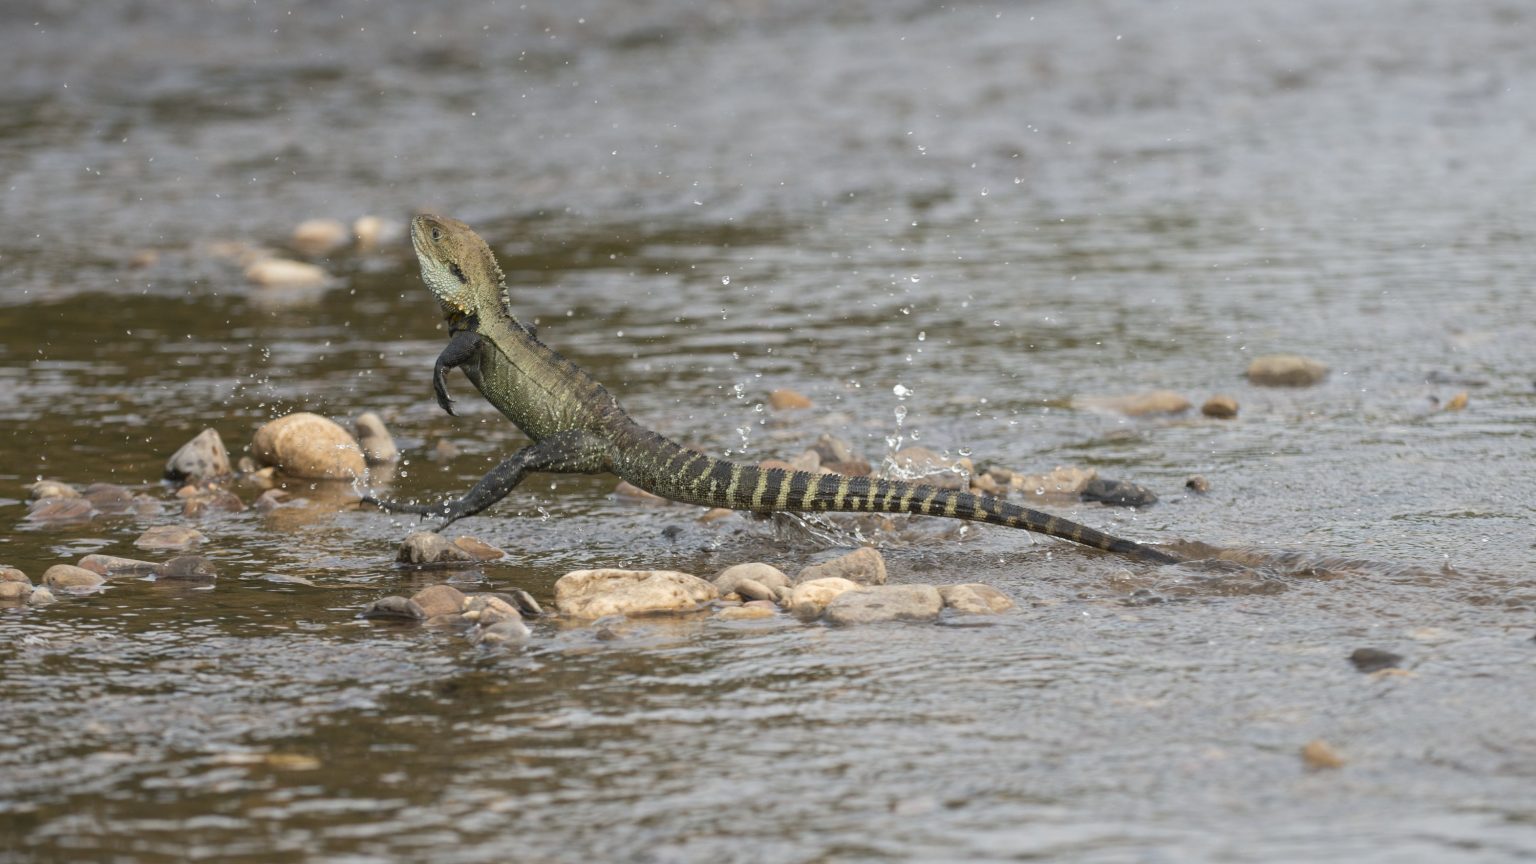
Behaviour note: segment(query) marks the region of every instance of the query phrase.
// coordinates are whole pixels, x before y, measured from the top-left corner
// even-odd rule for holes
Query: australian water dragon
[[[436,360],[433,379],[437,401],[448,414],[454,414],[445,379],[447,371],[459,367],[485,398],[534,441],[496,466],[462,497],[434,505],[405,504],[367,497],[363,500],[389,511],[444,518],[443,526],[478,513],[502,499],[530,473],[613,473],[645,491],[676,501],[757,512],[883,512],[941,516],[1025,529],[1157,563],[1178,562],[1174,555],[992,497],[903,481],[767,468],[716,458],[673,442],[633,420],[604,387],[565,357],[545,345],[512,314],[503,275],[489,246],[468,226],[451,218],[422,213],[411,223],[411,237],[424,281],[436,297],[449,324],[450,342]]]

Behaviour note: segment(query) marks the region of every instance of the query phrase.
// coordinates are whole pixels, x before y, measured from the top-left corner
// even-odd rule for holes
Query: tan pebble
[[[810,408],[814,405],[809,398],[794,390],[781,387],[770,392],[768,399],[770,407],[775,410],[790,410]]]
[[[803,620],[809,620],[820,616],[829,604],[838,596],[848,591],[858,590],[861,586],[845,578],[829,577],[798,583],[790,592],[787,605],[791,612]]]
[[[806,450],[796,457],[790,460],[788,464],[792,470],[810,472],[814,473],[820,470],[822,466],[819,454],[814,450]]]
[[[486,561],[495,560],[505,557],[505,552],[499,548],[468,535],[462,535],[453,540],[453,545],[467,553],[473,558],[479,561]]]
[[[116,576],[142,576],[156,573],[160,565],[153,562],[99,554],[90,554],[81,558],[77,566],[108,578]]]
[[[295,227],[292,236],[292,242],[295,248],[307,255],[321,255],[345,245],[349,240],[349,232],[346,226],[339,220],[323,218],[305,220]]]
[[[1442,410],[1447,411],[1459,411],[1463,410],[1467,407],[1469,400],[1469,396],[1467,391],[1461,391],[1452,396],[1444,405]]]
[[[624,614],[693,611],[702,604],[719,598],[719,592],[711,583],[692,575],[674,571],[634,571],[615,569],[570,571],[558,579],[554,587],[555,604],[561,614],[584,619],[593,619],[616,614]]]
[[[776,596],[773,589],[750,578],[743,578],[736,581],[735,593],[746,601],[770,601]]]
[[[404,233],[400,223],[373,215],[366,215],[354,220],[352,231],[358,247],[363,250],[373,250],[393,241]]]
[[[17,568],[6,566],[0,566],[0,583],[9,582],[14,582],[25,583],[31,586],[31,580],[23,571]]]
[[[883,556],[874,548],[862,547],[853,552],[833,559],[803,568],[794,579],[796,585],[806,582],[833,577],[842,578],[861,585],[881,585],[887,582],[887,571]]]
[[[208,539],[200,531],[184,526],[166,525],[150,528],[134,541],[134,545],[144,549],[182,549],[200,544]]]
[[[159,260],[160,254],[158,250],[152,249],[143,249],[134,253],[129,259],[128,264],[131,268],[138,269],[144,269],[155,265]]]
[[[227,489],[213,489],[204,491],[185,500],[183,507],[183,515],[188,518],[198,518],[212,512],[241,512],[247,508],[237,495]]]
[[[649,504],[667,504],[672,502],[667,499],[649,492],[633,485],[626,481],[621,480],[614,490],[615,495],[637,502]]]
[[[1332,746],[1322,739],[1314,739],[1303,746],[1301,750],[1301,756],[1306,767],[1313,770],[1342,768],[1345,764],[1345,760]]]
[[[777,568],[762,562],[749,562],[731,566],[722,571],[711,580],[722,593],[736,592],[736,584],[744,580],[750,580],[770,589],[776,589],[792,585],[789,577]]]
[[[469,552],[436,533],[428,531],[418,531],[410,534],[403,540],[397,552],[396,562],[405,564],[418,565],[448,565],[474,563],[478,560]]]
[[[103,585],[106,580],[96,573],[71,565],[54,565],[43,573],[42,584],[52,590],[76,592],[91,591]]]
[[[211,428],[205,428],[196,436],[182,445],[168,460],[164,469],[164,475],[167,479],[176,480],[204,481],[225,476],[234,473],[227,450],[218,432]]]
[[[1071,496],[1080,495],[1098,476],[1096,469],[1067,466],[1059,466],[1048,473],[1041,475],[1014,474],[1009,485],[1027,495],[1062,495]]]
[[[938,590],[942,599],[944,606],[958,613],[969,614],[992,614],[1004,612],[1014,607],[1014,602],[1000,591],[992,586],[978,583],[939,586]]]
[[[712,523],[731,516],[736,512],[728,508],[716,507],[708,510],[701,514],[698,521],[702,523]]]
[[[291,476],[314,479],[350,480],[362,477],[365,471],[365,462],[359,445],[347,431],[329,419],[307,412],[296,412],[269,422],[260,427],[253,436],[251,451],[259,463],[277,468]]]
[[[1234,398],[1224,395],[1213,395],[1204,402],[1201,407],[1201,412],[1204,416],[1221,419],[1228,419],[1236,417],[1238,413],[1238,404]]]
[[[372,465],[388,464],[398,459],[399,451],[384,423],[376,412],[365,412],[356,419],[354,425],[357,439],[367,464]]]
[[[1327,377],[1329,370],[1325,364],[1303,356],[1286,354],[1258,356],[1249,365],[1246,374],[1251,383],[1262,386],[1283,387],[1303,387],[1319,383]]]
[[[79,491],[69,484],[50,480],[40,480],[25,487],[29,492],[29,499],[36,500],[47,498],[76,498],[81,497]]]
[[[28,600],[29,605],[36,606],[40,606],[50,604],[56,601],[56,598],[52,591],[46,586],[38,586],[32,592]]]
[[[85,521],[96,515],[96,509],[89,500],[82,498],[42,498],[31,503],[26,520],[33,522],[45,522],[49,523]]]
[[[462,610],[466,597],[459,589],[444,583],[423,588],[410,598],[419,605],[428,617],[458,613]]]
[[[716,619],[729,621],[754,620],[775,617],[778,613],[775,609],[758,606],[750,606],[745,605],[741,606],[725,608],[716,613]]]
[[[1197,493],[1203,494],[1209,491],[1210,487],[1209,481],[1201,475],[1191,475],[1185,482],[1185,487]]]
[[[312,264],[284,259],[270,258],[256,261],[245,268],[244,275],[251,282],[264,287],[304,287],[324,285],[330,280],[329,274],[321,268]]]
[[[895,621],[923,621],[937,618],[945,605],[939,591],[933,585],[919,584],[881,585],[841,593],[825,608],[824,617],[828,623],[836,625],[849,625]]]
[[[1181,394],[1168,390],[1153,390],[1140,393],[1109,397],[1074,397],[1072,401],[1073,406],[1103,411],[1111,411],[1131,416],[1141,416],[1182,413],[1191,407],[1191,402]]]
[[[21,602],[28,599],[34,590],[30,582],[12,581],[0,581],[0,601],[11,602]]]

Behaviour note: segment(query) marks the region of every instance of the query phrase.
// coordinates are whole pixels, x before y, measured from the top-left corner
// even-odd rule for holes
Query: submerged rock
[[[470,635],[470,639],[473,644],[500,644],[525,641],[531,635],[531,631],[520,618],[507,618],[490,625],[476,628]]]
[[[0,602],[13,603],[26,602],[34,592],[34,587],[29,580],[25,581],[7,581],[0,581]]]
[[[260,464],[274,467],[290,476],[313,479],[350,480],[363,477],[366,467],[362,452],[357,443],[347,431],[331,420],[309,412],[296,412],[266,423],[256,431],[251,444],[252,454]]]
[[[158,573],[161,565],[147,561],[97,554],[90,554],[81,558],[77,566],[107,578],[119,576],[144,576]]]
[[[366,251],[374,250],[387,243],[393,242],[403,234],[403,228],[400,223],[373,215],[366,215],[356,219],[351,227],[358,249]]]
[[[360,617],[371,619],[417,620],[424,620],[426,616],[422,608],[409,598],[394,596],[387,596],[371,603],[362,610]]]
[[[100,513],[110,515],[125,513],[135,509],[139,502],[133,492],[119,484],[101,483],[92,483],[85,488],[83,495]]]
[[[168,581],[192,583],[210,583],[216,580],[217,572],[211,561],[203,556],[190,555],[174,557],[161,567],[158,576],[159,581]]]
[[[379,415],[374,412],[365,412],[357,417],[354,423],[357,439],[366,463],[371,466],[395,462],[399,456],[399,451],[391,435]]]
[[[860,589],[860,585],[845,578],[837,577],[828,577],[801,582],[790,590],[787,600],[789,611],[802,620],[810,620],[820,617],[831,602],[844,593]]]
[[[295,227],[291,238],[293,246],[305,255],[322,255],[346,245],[350,238],[347,226],[339,220],[328,218],[312,218],[304,221]]]
[[[205,428],[202,432],[181,446],[167,461],[164,471],[165,478],[175,481],[188,480],[198,482],[224,477],[232,474],[233,470],[227,450],[218,432],[211,428]]]
[[[314,287],[327,284],[330,280],[330,276],[324,269],[308,263],[278,258],[263,258],[253,262],[245,268],[244,275],[251,282],[262,287]]]
[[[1095,410],[1116,412],[1130,416],[1145,416],[1163,414],[1177,414],[1187,411],[1192,405],[1189,399],[1176,392],[1168,390],[1153,390],[1134,394],[1109,397],[1077,397],[1072,400],[1074,407],[1082,407]]]
[[[197,490],[191,495],[185,498],[183,505],[183,516],[189,518],[200,518],[210,513],[231,513],[244,511],[246,507],[237,494],[226,489],[214,487]]]
[[[1126,481],[1104,479],[1100,478],[1090,482],[1081,493],[1082,500],[1102,503],[1113,506],[1134,507],[1150,506],[1158,501],[1158,496],[1148,488]]]
[[[874,548],[862,547],[853,552],[831,560],[811,565],[801,570],[794,580],[796,584],[833,577],[841,578],[863,585],[881,585],[887,581],[887,571],[883,556]]]
[[[101,587],[107,580],[95,573],[76,566],[60,564],[52,566],[43,574],[42,581],[44,586],[55,591],[66,591],[74,593],[81,593],[95,590]]]
[[[674,571],[633,571],[617,569],[575,570],[562,576],[554,585],[556,609],[562,614],[578,618],[593,619],[616,614],[624,614],[695,611],[702,604],[719,598],[719,593],[713,584],[692,575]]]
[[[13,582],[32,584],[30,578],[22,571],[18,568],[7,566],[0,566],[0,583]]]
[[[1014,607],[1014,602],[999,590],[991,586],[978,583],[969,583],[957,585],[945,585],[938,588],[944,606],[959,614],[994,614],[1006,611]]]
[[[30,504],[26,521],[38,523],[61,523],[87,521],[94,517],[98,512],[91,502],[82,497],[50,497],[35,500]]]
[[[144,532],[134,543],[138,548],[153,550],[173,550],[189,548],[205,542],[207,538],[200,532],[187,526],[165,525],[151,528]]]
[[[1257,356],[1247,368],[1246,375],[1250,382],[1260,386],[1283,387],[1303,387],[1317,384],[1327,377],[1329,370],[1326,364],[1303,356],[1287,354]]]
[[[1202,475],[1191,475],[1185,482],[1185,487],[1190,490],[1196,493],[1201,494],[1207,493],[1210,489],[1210,482]]]
[[[29,499],[34,501],[47,498],[81,498],[80,492],[71,485],[59,481],[47,480],[39,480],[25,487],[29,493]]]
[[[410,597],[423,611],[428,618],[444,615],[461,613],[467,597],[458,589],[446,584],[437,584],[423,589]]]
[[[1098,476],[1097,469],[1068,466],[1058,466],[1048,473],[1035,475],[1013,473],[1008,479],[1009,488],[1018,490],[1027,496],[1079,496]]]
[[[454,539],[453,545],[470,555],[478,561],[491,561],[505,557],[506,553],[501,549],[469,535],[462,535]]]
[[[831,624],[840,625],[864,624],[891,621],[931,621],[938,617],[944,606],[944,601],[938,589],[931,585],[882,585],[845,592],[836,597],[825,609],[824,619]]]
[[[1361,647],[1352,652],[1349,659],[1356,669],[1362,672],[1374,672],[1389,668],[1396,668],[1400,666],[1404,658],[1398,654],[1381,649],[1369,647]]]
[[[400,563],[421,566],[446,566],[475,564],[480,560],[470,552],[432,531],[418,531],[412,533],[405,538],[397,552],[396,561]]]
[[[27,601],[30,606],[40,606],[50,604],[56,602],[56,598],[53,592],[46,586],[39,586],[34,588]]]

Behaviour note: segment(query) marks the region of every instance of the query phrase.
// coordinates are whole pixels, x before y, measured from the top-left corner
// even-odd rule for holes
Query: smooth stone
[[[91,571],[71,565],[53,565],[43,574],[42,581],[43,585],[55,591],[81,592],[94,590],[105,584],[106,580],[101,576]]]
[[[831,602],[845,592],[858,590],[861,586],[850,580],[838,577],[827,577],[799,583],[791,589],[788,599],[788,608],[797,617],[803,620],[809,620],[819,617]]]
[[[1199,494],[1207,493],[1210,489],[1210,482],[1202,475],[1191,475],[1185,482],[1185,487],[1190,490]]]
[[[477,628],[471,635],[471,641],[475,644],[499,644],[524,641],[531,635],[531,631],[520,618],[506,618],[488,626]]]
[[[1134,507],[1150,506],[1158,501],[1158,496],[1148,488],[1130,482],[1100,478],[1089,483],[1081,494],[1082,500],[1102,503],[1113,506]]]
[[[555,606],[561,614],[584,619],[595,619],[614,614],[627,614],[694,611],[702,604],[719,598],[719,592],[711,583],[690,574],[665,570],[635,571],[610,568],[572,571],[559,578],[554,586]]]
[[[1153,390],[1145,392],[1111,397],[1079,397],[1072,400],[1072,406],[1119,413],[1129,416],[1144,416],[1164,414],[1177,414],[1187,411],[1192,405],[1189,399],[1176,392],[1168,390]]]
[[[56,602],[56,598],[51,589],[46,586],[39,586],[34,588],[28,600],[29,605],[36,606],[46,605]]]
[[[887,581],[887,571],[883,557],[875,548],[861,547],[853,552],[821,563],[811,565],[801,570],[793,580],[796,585],[806,582],[833,577],[841,578],[863,585],[882,585]]]
[[[521,589],[511,589],[507,591],[485,592],[475,596],[493,597],[501,600],[519,611],[524,618],[538,617],[544,614],[541,606],[528,592]]]
[[[331,278],[325,270],[315,265],[286,259],[272,258],[263,258],[248,265],[244,271],[245,278],[256,285],[267,287],[311,287],[327,284]]]
[[[1344,766],[1347,762],[1329,743],[1322,739],[1314,739],[1301,748],[1301,757],[1306,767],[1313,770],[1336,769]]]
[[[96,515],[97,511],[90,501],[80,497],[61,498],[56,496],[34,500],[29,506],[27,521],[43,523],[52,523],[86,521]]]
[[[184,549],[203,543],[207,539],[205,535],[194,529],[185,526],[165,525],[150,528],[134,541],[134,545],[143,549],[155,550],[159,549],[168,550]]]
[[[1224,395],[1213,395],[1204,402],[1201,407],[1201,412],[1204,416],[1221,419],[1229,419],[1237,416],[1239,408],[1237,401],[1232,397]]]
[[[1399,668],[1404,658],[1400,655],[1386,650],[1369,647],[1361,647],[1352,652],[1349,659],[1356,669],[1362,672],[1374,672],[1389,668]]]
[[[344,246],[349,242],[350,234],[346,225],[339,220],[327,218],[311,218],[300,223],[295,228],[291,238],[293,246],[305,255],[321,255]]]
[[[431,585],[419,591],[411,597],[429,618],[441,615],[460,613],[467,597],[458,589],[446,584]]]
[[[657,505],[673,503],[667,499],[637,487],[627,481],[621,480],[614,489],[614,494],[619,497],[642,503]]]
[[[251,444],[252,454],[260,464],[274,467],[288,475],[302,478],[352,480],[364,476],[366,465],[360,447],[347,431],[331,420],[309,412],[296,412],[266,423],[256,431]]]
[[[459,612],[464,619],[488,626],[504,620],[515,619],[520,620],[523,616],[519,608],[500,597],[490,594],[468,595],[462,603]]]
[[[358,248],[362,250],[373,250],[400,237],[403,233],[403,228],[400,223],[373,215],[366,215],[356,219],[351,228]]]
[[[962,614],[994,614],[1006,611],[1014,607],[1014,602],[999,590],[991,586],[978,583],[939,586],[938,590],[945,607]]]
[[[1465,409],[1469,402],[1469,395],[1467,391],[1460,391],[1448,399],[1441,407],[1441,411],[1451,412],[1460,411]]]
[[[366,463],[371,466],[395,462],[399,456],[399,451],[391,435],[379,415],[374,412],[365,412],[357,417],[354,424],[357,439]]]
[[[0,581],[0,602],[25,602],[33,592],[34,588],[30,582],[12,581]]]
[[[787,462],[790,470],[815,473],[821,470],[821,460],[819,454],[814,450],[807,450]]]
[[[269,512],[291,502],[292,496],[287,491],[280,489],[267,489],[253,502],[252,507],[260,512]]]
[[[465,552],[477,561],[488,561],[495,560],[505,557],[505,552],[501,549],[469,535],[462,535],[454,539],[453,545]]]
[[[80,492],[72,486],[62,482],[50,480],[41,480],[26,486],[31,500],[36,500],[48,498],[80,498]]]
[[[1046,496],[1079,496],[1098,476],[1097,469],[1068,466],[1058,466],[1048,473],[1042,474],[1012,474],[1008,481],[1011,488],[1019,490],[1025,495]]]
[[[756,601],[773,600],[776,596],[774,590],[750,578],[743,578],[736,581],[735,592],[745,601]]]
[[[409,598],[394,596],[387,596],[371,603],[360,612],[360,617],[374,619],[424,620],[426,616],[422,608]]]
[[[157,573],[161,566],[153,562],[100,554],[90,554],[81,558],[76,565],[106,578],[118,576],[143,576]]]
[[[397,554],[396,561],[400,563],[422,566],[431,565],[475,564],[478,560],[469,552],[463,549],[436,533],[427,531],[418,531],[407,536],[402,543]]]
[[[202,432],[181,446],[167,461],[164,471],[165,478],[175,481],[189,480],[200,481],[223,477],[234,473],[228,452],[218,432],[212,428],[205,428]]]
[[[161,569],[158,576],[158,581],[169,581],[195,583],[211,583],[217,579],[217,571],[210,560],[202,556],[191,555],[175,557],[166,562]]]
[[[743,606],[723,608],[715,615],[716,619],[727,621],[756,620],[775,617],[778,613],[775,609],[758,606]]]
[[[938,589],[931,585],[881,585],[846,592],[839,595],[825,609],[824,620],[835,625],[850,625],[894,621],[920,621],[937,619],[945,603]]]
[[[787,388],[779,388],[770,392],[768,396],[768,403],[773,410],[792,410],[811,408],[814,404],[809,398],[795,390]]]
[[[872,465],[865,459],[857,457],[853,459],[823,462],[821,466],[822,471],[851,477],[860,477],[873,476],[874,472]]]
[[[1256,357],[1247,368],[1246,375],[1250,382],[1256,385],[1276,387],[1302,387],[1317,384],[1327,377],[1329,370],[1328,366],[1318,361],[1300,355],[1278,354]]]
[[[848,442],[829,434],[821,434],[811,449],[816,451],[822,463],[843,462],[853,461],[858,458]]]
[[[183,516],[189,518],[200,518],[210,513],[232,513],[245,511],[246,507],[237,494],[226,489],[218,488],[199,490],[183,502]]]
[[[744,579],[751,580],[770,589],[792,586],[792,580],[779,569],[765,563],[757,562],[749,562],[731,566],[722,571],[711,580],[722,595],[735,592],[737,582]]]
[[[24,583],[30,586],[32,584],[30,579],[21,569],[8,566],[0,566],[0,583],[13,582]]]
[[[700,523],[709,524],[732,516],[736,511],[729,508],[717,507],[708,510],[701,514],[698,520]]]
[[[970,458],[951,459],[928,448],[914,445],[903,448],[890,457],[890,462],[899,477],[914,482],[936,486],[943,489],[968,489],[970,476],[974,471],[974,466]]]

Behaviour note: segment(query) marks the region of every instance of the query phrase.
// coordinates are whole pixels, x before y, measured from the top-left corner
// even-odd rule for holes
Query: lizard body
[[[541,341],[512,314],[502,272],[487,244],[469,226],[450,218],[425,213],[414,218],[410,231],[423,279],[439,302],[450,329],[450,342],[436,361],[433,378],[436,399],[447,413],[454,414],[444,376],[458,367],[486,399],[534,441],[493,468],[464,496],[435,505],[403,504],[365,496],[365,501],[390,511],[445,518],[442,527],[483,510],[505,497],[529,472],[612,473],[648,492],[685,503],[758,512],[883,512],[941,516],[1025,529],[1158,563],[1172,563],[1180,560],[1167,552],[1113,536],[1065,519],[984,495],[903,481],[768,468],[716,458],[674,442],[634,421],[600,383]]]

